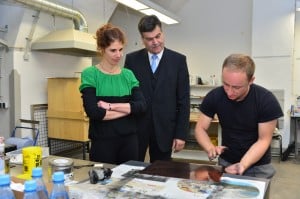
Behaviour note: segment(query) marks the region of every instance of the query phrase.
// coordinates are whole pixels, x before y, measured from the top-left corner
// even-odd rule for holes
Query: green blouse
[[[134,87],[138,87],[139,83],[132,71],[126,68],[121,68],[121,72],[118,74],[106,74],[101,71],[95,66],[94,65],[84,69],[81,75],[81,84],[79,88],[80,91],[88,87],[92,87],[96,89],[96,96],[104,96],[111,97],[126,96],[131,95],[132,88]]]

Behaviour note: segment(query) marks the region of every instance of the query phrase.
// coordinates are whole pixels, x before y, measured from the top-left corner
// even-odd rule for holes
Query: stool
[[[279,130],[276,128],[273,134],[272,139],[272,140],[276,140],[279,141],[279,151],[280,149],[279,154],[279,163],[282,159],[282,137]]]

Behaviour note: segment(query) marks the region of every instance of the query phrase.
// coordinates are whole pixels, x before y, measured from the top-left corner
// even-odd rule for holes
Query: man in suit
[[[139,160],[143,162],[149,146],[150,163],[156,160],[171,160],[172,151],[177,152],[184,148],[189,127],[190,99],[189,74],[185,56],[172,50],[168,49],[164,46],[164,35],[162,31],[162,26],[160,20],[154,15],[149,16],[145,16],[139,21],[138,28],[145,48],[126,55],[125,66],[133,71],[140,83],[140,85],[147,102],[147,111],[143,117],[138,118],[139,152]],[[156,56],[156,59],[152,60],[152,55]],[[156,68],[152,69],[153,61]]]

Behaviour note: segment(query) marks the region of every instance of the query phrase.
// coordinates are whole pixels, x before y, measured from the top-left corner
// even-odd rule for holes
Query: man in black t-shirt
[[[249,56],[240,54],[233,54],[225,58],[222,69],[222,78],[223,86],[215,88],[207,94],[200,107],[201,114],[196,126],[195,135],[198,142],[208,154],[209,159],[213,159],[220,155],[219,160],[219,164],[225,167],[225,172],[234,174],[265,178],[270,178],[275,174],[275,170],[270,163],[271,161],[270,145],[272,140],[272,135],[275,129],[277,123],[277,119],[284,115],[277,100],[271,92],[264,88],[253,83],[254,79],[255,64]],[[222,142],[221,146],[214,146],[210,140],[207,130],[215,114],[217,114],[222,130]]]

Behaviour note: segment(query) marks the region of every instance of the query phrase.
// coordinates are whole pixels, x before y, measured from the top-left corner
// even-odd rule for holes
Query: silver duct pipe
[[[97,50],[96,43],[95,39],[93,35],[88,33],[88,26],[86,21],[83,15],[79,11],[51,2],[44,0],[14,0],[14,2],[22,4],[29,8],[59,16],[73,20],[74,28],[62,30],[58,30],[51,32],[46,35],[35,40],[31,45],[31,50],[43,51],[46,52],[62,54],[68,55],[88,57],[93,57],[97,55]]]
[[[86,21],[84,17],[79,11],[60,5],[44,0],[15,0],[15,1],[31,7],[41,11],[47,12],[51,14],[56,15],[67,18],[72,19],[76,30],[82,31],[84,32],[88,32],[88,26]]]

